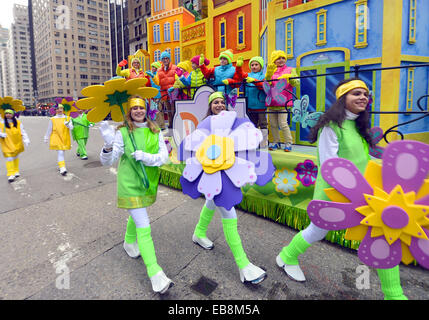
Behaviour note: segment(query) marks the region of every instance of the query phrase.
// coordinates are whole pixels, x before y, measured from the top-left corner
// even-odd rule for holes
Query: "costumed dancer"
[[[270,127],[273,140],[273,142],[269,144],[269,149],[272,150],[282,149],[286,152],[290,152],[292,149],[292,143],[293,141],[289,126],[287,122],[288,113],[285,109],[286,106],[268,106],[271,111],[277,111],[280,113],[273,113],[269,114]],[[290,79],[290,77],[298,77],[298,75],[295,68],[289,67],[286,65],[287,57],[284,51],[280,50],[272,51],[271,58],[271,63],[267,65],[266,80],[287,79],[288,83],[285,89],[291,91],[299,84],[299,79]],[[292,94],[286,91],[281,92],[286,96],[286,100],[289,100],[287,104],[288,107],[293,106]],[[284,147],[281,147],[279,129],[283,132],[285,143]],[[275,86],[277,81],[273,81],[270,86]]]
[[[89,127],[91,127],[95,124],[89,121],[88,121],[86,113],[82,112],[84,111],[80,109],[76,112],[80,115],[76,118],[72,118],[73,128],[72,132],[72,136],[78,145],[76,155],[82,160],[87,160],[88,158],[86,148],[87,141],[89,136]]]
[[[256,155],[256,149],[262,139],[262,134],[246,119],[237,119],[235,111],[226,111],[225,99],[222,92],[214,92],[209,97],[208,102],[209,106],[208,117],[199,124],[196,130],[184,139],[180,146],[179,153],[180,160],[187,160],[180,182],[183,188],[183,192],[195,199],[204,194],[206,199],[192,237],[193,242],[205,249],[210,250],[214,248],[213,242],[207,237],[206,233],[216,208],[220,210],[225,239],[232,253],[238,267],[241,282],[249,282],[257,284],[263,281],[267,276],[265,271],[250,262],[243,248],[237,227],[237,215],[234,206],[242,201],[241,186],[247,183],[255,183],[263,185],[270,181],[274,172],[271,156],[267,152]],[[255,168],[255,157],[259,157],[259,168]],[[190,152],[195,153],[196,158],[185,154]],[[224,137],[216,134],[228,134],[229,131],[231,135]],[[232,157],[235,152],[236,158],[231,162]]]
[[[358,169],[363,174],[370,159],[369,152],[369,146],[373,144],[369,131],[369,113],[366,109],[368,104],[369,90],[366,84],[357,78],[344,80],[337,85],[335,92],[337,100],[320,118],[315,126],[311,129],[309,141],[313,143],[318,141],[318,168],[326,161],[333,158],[343,158],[351,161]],[[289,245],[284,247],[276,259],[277,265],[283,268],[287,275],[297,281],[305,281],[305,277],[299,265],[298,256],[303,253],[315,242],[324,239],[329,230],[322,229],[311,222],[309,226],[295,235]],[[406,299],[401,288],[399,274],[399,267],[389,269],[377,269],[383,291],[386,299]],[[324,190],[331,187],[323,178],[321,174],[317,175],[313,199],[330,201]]]
[[[117,76],[125,77],[127,80],[137,78],[145,78],[149,81],[146,82],[146,86],[149,87],[151,86],[150,76],[146,74],[143,70],[139,59],[135,57],[131,61],[131,68],[122,70],[121,68],[126,66],[128,62],[126,59],[122,60],[118,65],[116,71]]]
[[[219,58],[220,66],[212,68],[208,68],[204,63],[205,62],[203,53],[200,56],[200,64],[199,66],[201,71],[204,75],[209,84],[215,86],[215,90],[220,92],[229,93],[231,87],[225,85],[223,81],[234,77],[236,70],[232,63],[233,58],[233,54],[231,50],[226,50],[220,53]]]
[[[64,114],[64,107],[62,104],[58,104],[56,111],[56,115],[50,118],[49,124],[46,133],[44,137],[44,142],[47,143],[49,142],[49,148],[52,150],[57,150],[57,161],[59,169],[61,175],[66,175],[67,171],[65,163],[65,151],[71,149],[71,136],[70,132],[73,128],[73,124],[70,118]]]
[[[126,115],[127,121],[118,127],[117,131],[105,121],[101,123],[100,130],[105,143],[100,154],[100,160],[103,165],[110,166],[119,161],[117,179],[117,203],[119,208],[123,208],[128,210],[129,215],[123,247],[130,257],[135,258],[141,256],[147,269],[147,273],[152,285],[153,291],[162,294],[166,292],[173,284],[158,264],[151,232],[150,222],[146,208],[153,204],[156,200],[159,178],[159,167],[168,161],[168,153],[163,136],[157,125],[146,117],[146,103],[140,96],[134,95],[128,99],[128,110]],[[143,164],[149,181],[149,187],[145,189],[142,180],[142,171],[139,165],[140,160]],[[132,141],[131,134],[134,138],[137,150],[135,151]]]
[[[191,62],[188,60],[181,62],[177,64],[177,66],[174,85],[167,90],[171,97],[171,95],[174,89],[176,89],[181,90],[180,94],[177,95],[177,98],[182,99],[188,99],[189,97],[189,90],[184,88],[186,88],[186,86],[180,79],[180,77],[184,77],[187,78],[192,70]],[[171,99],[171,103],[173,104],[175,100]]]
[[[207,82],[206,78],[204,76],[199,67],[200,63],[200,55],[198,55],[193,57],[190,61],[191,61],[191,65],[193,70],[190,72],[189,76],[186,77],[183,75],[179,78],[185,87],[190,87],[190,97],[192,98],[197,88],[206,84]],[[209,60],[203,57],[201,63],[207,66],[211,63],[210,62]]]
[[[19,160],[18,155],[24,151],[24,144],[26,148],[29,145],[30,141],[28,136],[21,121],[16,118],[14,110],[10,109],[6,109],[4,112],[4,120],[0,122],[0,143],[3,154],[6,159],[6,165],[8,180],[9,182],[13,182],[16,178],[20,176],[19,169]]]
[[[168,94],[168,89],[174,85],[175,81],[176,72],[177,66],[171,63],[171,56],[168,51],[164,51],[161,55],[162,66],[158,69],[157,74],[153,79],[156,84],[160,86],[161,97],[160,106],[159,112],[157,114],[156,121],[161,130],[166,130],[165,123],[164,112],[166,111],[168,115],[168,127],[172,130],[173,122],[173,117],[175,112],[174,107],[170,102]],[[165,135],[171,135],[169,133]]]

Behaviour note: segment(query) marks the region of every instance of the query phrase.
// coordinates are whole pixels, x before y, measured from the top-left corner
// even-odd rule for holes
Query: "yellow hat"
[[[188,60],[184,61],[183,61],[177,64],[177,68],[178,67],[186,71],[187,72],[191,72],[192,70],[192,65],[190,61]]]
[[[278,58],[283,57],[287,60],[287,57],[284,51],[280,50],[276,50],[271,53],[271,63],[275,63],[275,62]]]

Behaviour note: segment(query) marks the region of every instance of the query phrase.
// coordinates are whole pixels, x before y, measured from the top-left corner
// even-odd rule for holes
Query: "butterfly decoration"
[[[172,88],[168,89],[168,93],[170,100],[171,104],[174,104],[174,101],[179,100],[187,100],[188,98],[188,96],[184,93],[182,89],[170,87]]]
[[[158,107],[156,103],[151,99],[149,103],[146,104],[149,105],[149,109],[147,113],[150,119],[150,120],[154,121],[158,112]]]
[[[381,159],[385,149],[386,148],[375,145],[384,137],[383,130],[379,127],[372,127],[370,130],[370,135],[375,146],[373,147],[369,146],[369,151],[370,155],[376,158]]]
[[[229,92],[229,93],[225,95],[225,101],[227,106],[231,106],[232,109],[234,109],[236,105],[236,103],[238,96],[238,89],[236,88],[235,88]]]
[[[287,80],[285,79],[281,79],[270,85],[267,81],[263,81],[263,89],[266,95],[265,103],[267,107],[272,106],[285,106],[287,101],[287,99],[284,93],[282,93],[285,88],[286,88],[287,84]]]
[[[302,128],[311,127],[315,126],[319,118],[324,112],[308,112],[309,100],[309,95],[304,95],[301,99],[295,100],[292,109],[292,122],[298,122],[301,124]]]

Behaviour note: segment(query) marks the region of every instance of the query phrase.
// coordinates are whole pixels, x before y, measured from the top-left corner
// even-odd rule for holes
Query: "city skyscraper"
[[[129,47],[129,37],[128,14],[128,2],[133,0],[110,0],[109,6],[110,20],[111,44],[111,50],[112,72],[111,76],[116,76],[116,67],[118,63],[124,59],[127,59],[130,54]]]
[[[3,77],[7,77],[8,75],[8,70],[7,48],[7,44],[9,37],[9,29],[5,28],[0,25],[0,96],[6,96],[5,80],[3,80]]]
[[[34,51],[37,79],[38,101],[42,103],[53,102],[56,97],[63,97],[70,96],[75,99],[82,98],[81,90],[89,85],[100,84],[110,79],[111,75],[111,45],[109,29],[109,9],[107,0],[32,0],[32,31],[34,35]]]
[[[148,41],[147,18],[151,17],[151,0],[129,0],[128,6],[129,34],[129,39],[130,53],[133,54],[140,49],[149,50]]]
[[[10,92],[6,92],[16,99],[22,100],[24,106],[29,106],[33,104],[32,66],[31,63],[31,53],[29,33],[29,29],[28,6],[20,5],[15,4],[13,8],[13,22],[11,25],[10,34],[7,47],[8,53],[9,72],[8,77],[10,81]]]

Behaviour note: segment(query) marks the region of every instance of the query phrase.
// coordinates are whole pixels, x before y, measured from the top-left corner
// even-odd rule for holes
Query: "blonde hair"
[[[131,108],[129,108],[127,113],[126,113],[124,122],[116,128],[118,130],[123,127],[127,127],[127,122],[128,124],[128,130],[130,133],[136,129],[137,127],[134,123],[134,121],[131,116]],[[145,117],[147,124],[150,130],[155,134],[160,132],[160,130],[158,126],[154,121],[150,120],[147,114],[147,112]],[[141,96],[137,95],[132,96],[128,98],[128,103],[129,103],[131,99],[136,99],[136,98],[144,100]],[[145,106],[146,111],[147,111],[147,106]]]

